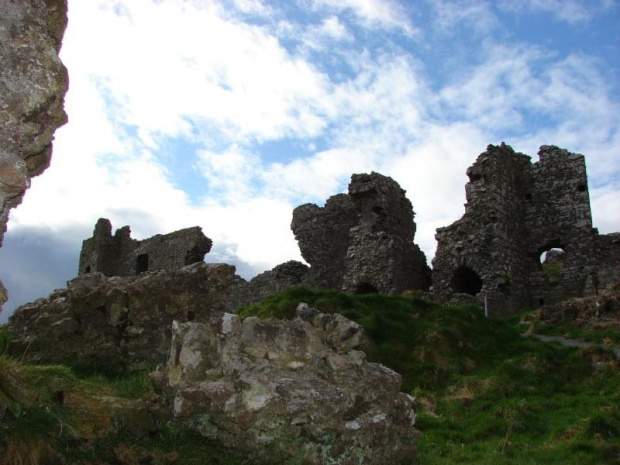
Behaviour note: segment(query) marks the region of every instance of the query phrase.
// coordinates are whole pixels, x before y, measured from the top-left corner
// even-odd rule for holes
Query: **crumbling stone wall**
[[[0,247],[2,243],[10,210],[20,204],[33,176],[41,174],[49,165],[52,152],[52,143],[54,131],[68,120],[63,108],[64,96],[68,87],[67,71],[58,56],[67,22],[67,5],[65,0],[0,0]],[[0,292],[0,308],[6,300],[6,292]]]
[[[251,304],[258,302],[270,296],[287,289],[305,284],[304,280],[310,268],[301,262],[291,260],[276,266],[271,270],[266,271],[256,276],[249,281],[245,280],[239,276],[235,276],[235,282],[232,287],[229,295],[228,306],[229,311]]]
[[[331,197],[326,201],[325,206],[321,208],[314,204],[304,204],[294,209],[291,226],[299,245],[300,251],[305,260],[312,265],[304,281],[311,287],[330,289],[341,289],[345,268],[346,252],[350,243],[349,231],[358,223],[358,211],[350,196],[346,194],[339,194]]]
[[[506,313],[593,293],[600,274],[607,275],[606,268],[602,262],[596,263],[595,232],[592,225],[584,155],[572,153],[554,146],[542,146],[539,151],[539,161],[532,164],[529,156],[517,152],[503,143],[499,146],[489,145],[467,172],[469,179],[466,189],[467,202],[464,216],[451,225],[437,230],[438,249],[433,264],[433,288],[437,294],[448,297],[464,293],[486,297],[489,309],[497,313]],[[549,276],[543,269],[540,255],[553,248],[565,250],[560,276]]]
[[[414,214],[410,201],[405,197],[405,192],[393,179],[374,172],[370,174],[357,174],[352,176],[348,195],[342,194],[331,197],[322,208],[312,204],[306,204],[294,209],[291,226],[299,245],[303,257],[312,266],[304,279],[304,283],[312,287],[329,288],[354,292],[370,292],[395,293],[410,289],[427,288],[430,274],[423,252],[413,243],[415,233]]]
[[[595,283],[597,292],[620,282],[620,232],[603,235],[595,235],[595,241],[596,255],[597,271]]]
[[[205,254],[209,252],[213,242],[203,234],[200,227],[187,228],[165,235],[156,235],[148,239],[140,241],[132,239],[129,226],[125,226],[117,230],[112,237],[112,225],[108,219],[100,218],[96,224],[92,238],[86,239],[83,243],[79,264],[79,275],[95,272],[100,272],[107,276],[130,276],[149,271],[165,269],[172,270],[194,263],[203,261]]]

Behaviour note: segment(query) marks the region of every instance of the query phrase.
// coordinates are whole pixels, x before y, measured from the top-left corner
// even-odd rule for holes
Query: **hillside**
[[[620,459],[620,375],[618,361],[603,349],[567,349],[521,336],[521,316],[487,319],[477,307],[444,307],[417,296],[352,295],[294,287],[238,312],[243,319],[250,316],[291,318],[298,303],[303,301],[324,313],[340,313],[364,326],[365,338],[361,348],[370,360],[389,366],[403,376],[402,390],[416,397],[417,426],[425,435],[418,440],[419,452],[410,464],[449,463],[571,463],[578,464],[617,463]],[[68,463],[172,464],[197,463],[258,463],[251,458],[237,457],[229,450],[220,450],[206,440],[170,421],[165,415],[166,394],[154,388],[147,373],[109,379],[96,371],[84,372],[61,366],[23,364],[18,359],[3,355],[0,360],[0,430],[2,434],[1,464]],[[10,336],[4,330],[0,352],[6,354]]]

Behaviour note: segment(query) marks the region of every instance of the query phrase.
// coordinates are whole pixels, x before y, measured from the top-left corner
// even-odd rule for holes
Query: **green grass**
[[[370,361],[383,363],[403,375],[403,390],[416,397],[417,426],[425,435],[418,441],[419,451],[411,464],[595,464],[620,463],[620,375],[618,363],[609,361],[597,370],[593,367],[585,350],[568,349],[521,336],[523,314],[500,318],[485,318],[481,310],[470,306],[445,307],[414,297],[378,295],[348,295],[330,291],[313,291],[303,288],[294,288],[238,311],[243,318],[250,316],[292,318],[299,302],[304,302],[327,313],[339,313],[361,323],[366,335],[362,348]],[[68,463],[168,463],[242,464],[259,462],[220,449],[194,433],[176,428],[158,417],[132,418],[132,402],[156,402],[157,396],[146,373],[123,377],[109,377],[92,367],[78,371],[62,366],[27,365],[5,356],[11,336],[0,330],[0,405],[7,405],[11,414],[0,423],[0,458],[4,454],[16,463],[53,463],[54,454],[60,453]],[[128,405],[129,417],[123,409],[110,409],[109,399],[120,399]],[[58,403],[58,392],[64,393],[64,403]],[[564,331],[565,327],[554,327],[548,331]]]
[[[581,327],[572,322],[567,321],[556,324],[550,324],[538,321],[533,324],[532,331],[537,334],[557,336],[561,336],[573,339],[577,339],[599,343],[606,343],[620,348],[620,328],[611,327],[596,329],[587,326]]]
[[[475,463],[480,464],[584,464],[617,463],[620,459],[620,376],[617,364],[611,363],[597,372],[579,350],[563,348],[522,337],[521,315],[501,318],[485,318],[480,310],[474,307],[443,307],[414,298],[373,294],[357,296],[295,288],[238,311],[243,318],[253,315],[291,318],[298,303],[302,301],[323,311],[340,313],[360,323],[364,328],[367,336],[363,347],[370,361],[383,363],[403,375],[403,390],[417,397],[418,428],[425,434],[419,442],[419,453],[412,463],[423,464]]]

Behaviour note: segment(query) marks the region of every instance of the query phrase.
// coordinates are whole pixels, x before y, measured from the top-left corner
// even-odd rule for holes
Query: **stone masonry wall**
[[[331,289],[340,289],[345,271],[345,261],[350,239],[349,232],[358,222],[358,211],[350,196],[346,194],[338,194],[329,198],[323,208],[313,204],[305,204],[296,208],[293,213],[291,227],[297,239],[301,253],[305,260],[312,265],[305,279],[306,283],[311,287]]]
[[[596,291],[602,290],[609,287],[614,284],[620,283],[620,232],[595,236],[596,260],[597,265],[596,286]]]
[[[489,309],[496,313],[508,313],[594,292],[597,274],[606,275],[604,262],[597,264],[595,244],[595,232],[592,226],[584,156],[551,146],[541,146],[539,153],[539,161],[532,164],[529,157],[502,143],[498,146],[489,145],[467,172],[470,179],[466,187],[467,202],[464,216],[450,226],[437,229],[438,248],[433,264],[433,291],[444,297],[453,297],[459,293],[475,295],[481,300],[486,296]],[[563,263],[553,276],[544,271],[541,262],[541,254],[554,248],[564,249]],[[601,250],[606,247],[601,241]]]
[[[52,152],[52,143],[54,131],[68,120],[63,108],[64,96],[68,87],[67,71],[58,56],[67,22],[67,5],[65,0],[0,0],[0,247],[2,243],[10,210],[20,204],[33,176],[41,174],[49,165]],[[0,308],[6,300],[6,292],[0,282]]]
[[[313,287],[343,290],[350,292],[371,292],[394,293],[428,286],[429,272],[424,255],[413,242],[415,233],[414,214],[411,204],[405,196],[405,192],[393,179],[374,172],[370,174],[353,175],[348,194],[340,194],[329,198],[323,208],[310,204],[302,205],[294,210],[291,226],[299,245],[303,257],[312,266],[304,279],[304,284]]]
[[[132,239],[129,226],[118,229],[112,237],[112,228],[109,220],[103,218],[98,220],[94,230],[93,237],[83,242],[79,265],[79,275],[95,272],[100,272],[107,276],[129,276],[160,269],[173,270],[194,263],[203,261],[205,254],[209,252],[213,242],[203,234],[200,227],[187,228],[165,235],[156,235],[148,239],[140,241]]]
[[[238,276],[235,276],[235,281],[231,288],[228,303],[228,310],[231,311],[244,306],[258,302],[270,296],[287,289],[305,284],[305,278],[309,272],[309,267],[302,263],[297,261],[288,261],[258,275],[249,281],[247,281]]]

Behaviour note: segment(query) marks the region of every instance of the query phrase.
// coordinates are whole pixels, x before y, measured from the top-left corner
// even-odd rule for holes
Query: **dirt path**
[[[534,337],[544,342],[557,342],[564,346],[569,347],[579,348],[588,347],[597,347],[602,348],[611,349],[614,354],[616,358],[620,359],[620,347],[610,347],[603,344],[583,341],[581,340],[570,339],[558,336],[550,336],[534,334],[527,334],[524,336]]]

